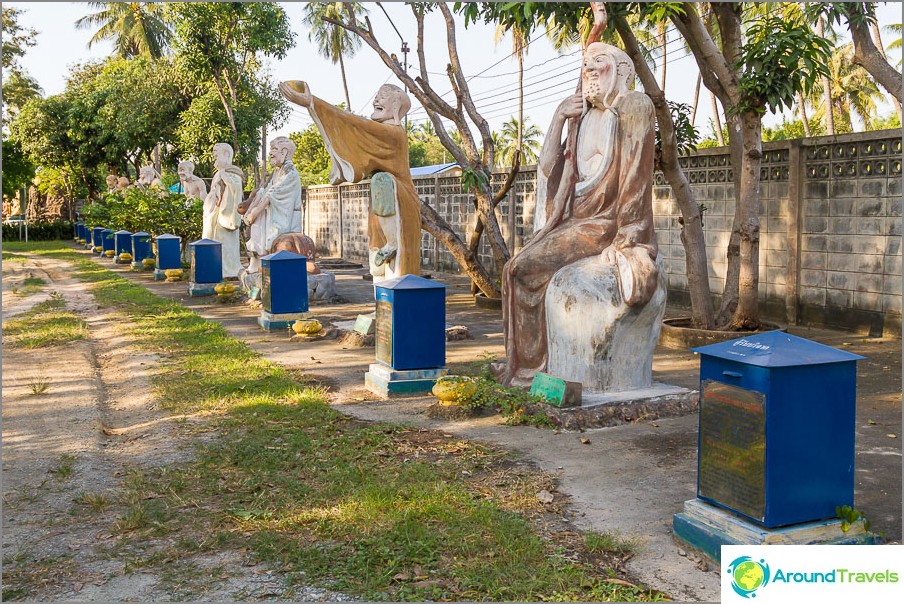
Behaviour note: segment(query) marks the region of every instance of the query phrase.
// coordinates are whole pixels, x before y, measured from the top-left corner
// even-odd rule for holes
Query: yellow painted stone
[[[302,335],[314,335],[319,333],[323,328],[321,322],[315,319],[311,319],[309,320],[297,320],[292,326],[293,331],[297,334]]]
[[[233,295],[237,289],[235,285],[230,283],[223,282],[218,284],[214,288],[215,292],[220,296],[227,297]]]
[[[177,280],[181,279],[183,273],[182,269],[168,269],[164,271],[164,273],[168,280]]]
[[[121,262],[125,262],[130,261],[132,260],[132,256],[130,253],[124,252],[123,252],[118,257]]]
[[[103,254],[106,256],[111,258],[115,256],[115,251],[113,250],[108,250]]]
[[[142,265],[149,268],[154,267],[156,263],[154,258],[144,258],[142,261]]]
[[[432,394],[438,398],[442,403],[447,405],[456,404],[460,401],[474,395],[477,391],[477,386],[470,378],[461,376],[447,376],[437,380],[432,390]]]
[[[102,252],[103,250],[104,249],[100,246],[96,246],[93,248],[93,252],[98,253]]]

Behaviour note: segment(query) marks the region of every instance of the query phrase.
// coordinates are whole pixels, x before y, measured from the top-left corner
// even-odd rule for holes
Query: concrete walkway
[[[590,430],[581,434],[504,425],[498,416],[462,421],[431,420],[423,412],[436,400],[427,396],[382,402],[364,388],[364,374],[374,357],[374,348],[349,348],[334,340],[292,343],[287,332],[264,333],[255,322],[259,312],[241,304],[216,304],[209,298],[189,298],[186,283],[155,282],[149,273],[135,273],[101,259],[96,260],[156,293],[179,301],[207,319],[217,321],[270,360],[300,371],[329,388],[331,403],[343,412],[363,419],[399,422],[435,429],[508,448],[559,477],[559,492],[571,497],[567,520],[579,528],[620,534],[638,539],[642,548],[626,568],[640,580],[680,601],[719,601],[720,579],[718,570],[685,556],[672,539],[672,514],[681,511],[683,502],[695,496],[697,431],[697,415],[641,421],[626,425]],[[855,505],[890,542],[901,541],[901,341],[811,328],[792,328],[792,333],[868,357],[858,368],[857,454]],[[479,360],[482,355],[503,355],[501,312],[476,308],[469,293],[466,277],[436,274],[447,286],[447,323],[466,325],[475,339],[447,343],[447,360],[450,367]],[[373,311],[372,284],[362,279],[360,270],[336,270],[337,290],[349,304],[312,306],[313,315],[323,322],[354,319],[358,314]],[[699,364],[694,353],[658,348],[654,360],[654,380],[696,389]],[[831,412],[824,403],[814,413]]]

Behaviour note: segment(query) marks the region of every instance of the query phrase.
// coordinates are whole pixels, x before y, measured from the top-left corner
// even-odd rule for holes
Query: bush
[[[71,240],[74,236],[74,228],[72,222],[64,220],[55,220],[57,221],[37,222],[28,222],[28,240],[33,241],[66,240]],[[19,240],[19,227],[18,223],[4,223],[2,227],[2,236],[3,240]],[[24,238],[24,227],[23,229],[23,240]]]
[[[123,191],[108,193],[99,199],[84,207],[82,212],[83,220],[90,226],[101,226],[115,230],[126,230],[132,232],[146,231],[153,236],[168,233],[180,236],[184,244],[200,238],[203,212],[201,200],[187,198],[182,194],[153,188],[149,189],[133,186]]]

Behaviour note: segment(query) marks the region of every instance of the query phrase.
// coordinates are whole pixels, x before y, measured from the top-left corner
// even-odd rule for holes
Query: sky
[[[43,88],[46,96],[64,90],[66,75],[72,65],[102,59],[112,52],[112,44],[105,42],[87,47],[94,30],[77,30],[74,25],[77,19],[96,10],[84,2],[7,2],[3,5],[24,9],[20,24],[38,30],[38,42],[20,62]],[[476,104],[493,129],[497,130],[517,112],[517,63],[511,53],[511,39],[506,37],[494,45],[495,26],[474,23],[465,29],[460,19],[457,34],[460,58]],[[525,59],[525,115],[545,132],[557,104],[573,91],[577,80],[580,55],[576,50],[556,52],[542,34],[535,34]],[[338,66],[319,56],[302,21],[302,2],[283,2],[296,36],[296,45],[283,60],[267,64],[274,80],[306,80],[315,95],[333,103],[344,102],[344,95]],[[373,94],[385,82],[400,84],[371,48],[363,44],[357,54],[346,62],[352,110],[369,116]],[[366,2],[377,38],[387,50],[401,55],[401,40],[390,23],[390,18],[410,48],[416,46],[416,25],[409,8],[400,2],[383,3],[389,18],[373,2]],[[693,57],[685,54],[676,32],[671,26],[667,55],[667,98],[692,105],[698,70]],[[428,15],[426,22],[425,53],[430,81],[447,99],[452,96],[444,68],[448,62],[445,29],[441,14]],[[271,136],[302,130],[313,122],[305,109],[292,105],[292,112],[286,124],[272,132]],[[708,124],[712,116],[709,92],[703,87],[695,123],[703,136],[712,136]],[[879,24],[901,23],[901,4],[883,2],[878,8]],[[413,96],[409,119],[416,123],[426,121],[426,114]],[[417,75],[417,57],[413,49],[409,56],[409,70]],[[780,117],[766,113],[766,125],[779,123]],[[893,110],[886,101],[879,108],[884,116]],[[898,51],[892,54],[892,62],[901,57]],[[886,45],[892,40],[890,35],[883,35]]]

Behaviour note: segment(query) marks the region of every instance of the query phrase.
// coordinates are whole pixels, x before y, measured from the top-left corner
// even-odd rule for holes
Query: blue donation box
[[[106,230],[102,227],[94,227],[91,232],[92,236],[92,243],[94,248],[101,248],[96,250],[96,253],[101,253],[103,245],[103,231]]]
[[[102,232],[102,244],[103,254],[106,256],[112,256],[106,252],[114,251],[115,246],[114,239],[114,231],[111,229],[104,229]]]
[[[201,239],[190,243],[191,265],[190,273],[189,294],[194,296],[211,295],[215,293],[214,286],[222,281],[222,246],[221,242],[208,239]]]
[[[779,331],[775,331],[693,349],[701,355],[697,500],[685,503],[685,513],[674,516],[675,535],[718,560],[719,544],[798,543],[859,543],[855,534],[845,537],[836,525],[836,506],[853,505],[854,481],[856,389],[856,361],[865,358]],[[701,502],[728,512],[710,513]]]
[[[125,230],[121,230],[114,233],[115,261],[118,264],[128,263],[131,261],[124,261],[120,259],[120,254],[125,253],[131,254],[131,232]]]
[[[262,328],[268,331],[289,328],[295,321],[306,318],[309,307],[307,281],[307,257],[283,250],[261,257],[261,293],[262,311],[258,321]]]
[[[78,241],[83,238],[82,233],[82,227],[84,226],[82,222],[75,222],[73,226],[74,228],[74,241]]]
[[[398,277],[375,284],[376,311],[375,350],[377,363],[370,365],[370,370],[365,376],[365,383],[369,389],[383,395],[406,394],[430,391],[436,379],[445,373],[445,293],[446,286],[414,275]]]
[[[157,251],[154,275],[156,280],[162,280],[166,278],[165,271],[171,269],[181,269],[181,238],[171,234],[163,234],[155,237]]]
[[[141,231],[131,235],[132,268],[143,269],[143,260],[152,257],[151,242],[151,237],[149,233]]]

